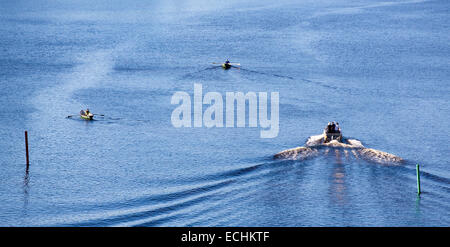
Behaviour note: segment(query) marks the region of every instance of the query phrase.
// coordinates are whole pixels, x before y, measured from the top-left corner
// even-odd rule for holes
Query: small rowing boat
[[[93,120],[94,115],[87,110],[88,111],[81,110],[80,113],[80,118],[84,119],[85,120]]]
[[[231,64],[229,63],[224,63],[220,66],[222,66],[222,68],[227,69],[231,68]]]
[[[87,114],[89,115],[80,115],[81,118],[87,120],[93,120],[93,115],[91,114]]]
[[[229,69],[234,66],[240,66],[240,63],[232,63],[227,60],[225,63],[214,63],[213,61],[213,64],[220,64],[222,68],[227,70],[228,69]]]

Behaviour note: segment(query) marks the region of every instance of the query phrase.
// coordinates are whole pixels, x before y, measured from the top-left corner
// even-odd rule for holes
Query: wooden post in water
[[[419,196],[421,194],[420,183],[420,175],[419,164],[416,165],[417,181],[417,192]]]
[[[29,157],[28,142],[28,138],[27,131],[25,131],[25,140],[26,156],[26,166],[28,172],[29,164]]]

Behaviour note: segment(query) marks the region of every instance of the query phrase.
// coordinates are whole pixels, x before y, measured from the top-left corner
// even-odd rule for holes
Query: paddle
[[[240,66],[240,63],[228,63],[231,65]],[[217,63],[213,62],[212,64],[218,64],[221,65],[225,63]]]
[[[79,115],[70,115],[65,118],[79,117],[81,116]]]

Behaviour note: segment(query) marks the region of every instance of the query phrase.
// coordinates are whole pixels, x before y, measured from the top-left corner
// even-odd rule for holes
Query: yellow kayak
[[[89,120],[93,120],[94,115],[91,113],[90,112],[88,113],[82,110],[81,112],[80,110],[80,116],[82,119]]]
[[[93,115],[91,114],[87,115],[80,115],[81,118],[87,120],[93,120]]]

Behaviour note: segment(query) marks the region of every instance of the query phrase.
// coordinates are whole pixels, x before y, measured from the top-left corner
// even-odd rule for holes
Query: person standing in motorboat
[[[335,133],[340,133],[340,129],[339,124],[340,123],[336,122],[335,127],[334,129]]]
[[[325,132],[327,133],[331,133],[331,122],[329,122],[325,128]]]
[[[331,123],[331,133],[335,133],[335,131],[336,125],[334,121]]]

